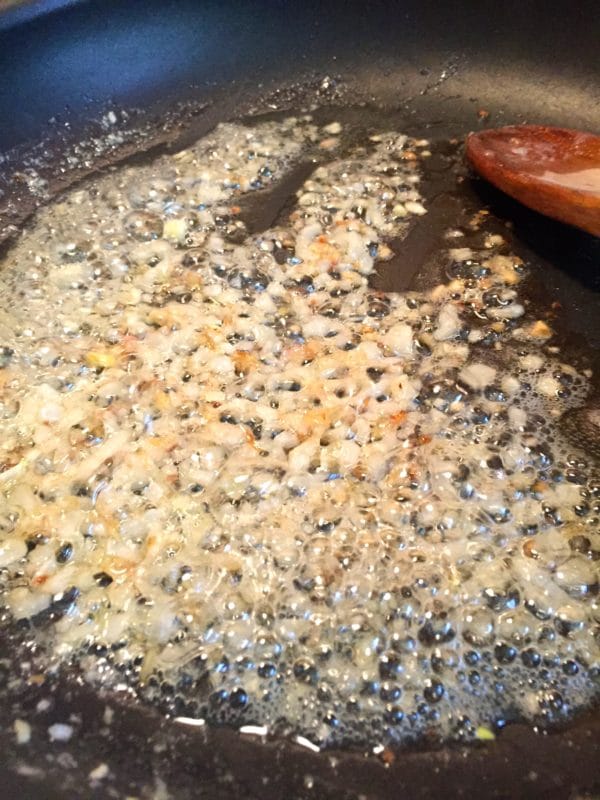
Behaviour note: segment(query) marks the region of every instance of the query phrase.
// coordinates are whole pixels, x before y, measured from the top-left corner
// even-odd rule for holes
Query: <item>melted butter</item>
[[[388,254],[385,242],[404,235],[411,215],[421,216],[419,152],[428,144],[386,131],[344,152],[335,127],[321,130],[305,118],[245,126],[225,125],[190,149],[147,166],[120,169],[43,210],[4,261],[0,289],[2,313],[1,564],[9,578],[4,599],[17,619],[61,609],[60,619],[34,633],[52,665],[78,661],[89,681],[112,687],[125,681],[144,697],[181,717],[290,728],[313,743],[404,741],[435,729],[442,737],[471,739],[511,715],[538,721],[558,719],[592,700],[597,690],[600,648],[597,636],[598,538],[592,464],[562,440],[558,417],[584,402],[587,380],[546,347],[553,331],[529,316],[518,292],[524,265],[499,241],[447,252],[448,282],[430,292],[382,295],[369,290],[367,277]],[[250,236],[240,218],[239,199],[275,184],[315,151],[339,154],[315,167],[281,226]]]

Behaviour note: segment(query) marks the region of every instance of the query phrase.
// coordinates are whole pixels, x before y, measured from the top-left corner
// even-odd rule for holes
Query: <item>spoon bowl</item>
[[[535,125],[522,125],[492,129],[470,134],[466,142],[466,157],[473,169],[495,186],[525,205],[545,215],[582,229],[596,236],[600,236],[600,136],[575,130]]]

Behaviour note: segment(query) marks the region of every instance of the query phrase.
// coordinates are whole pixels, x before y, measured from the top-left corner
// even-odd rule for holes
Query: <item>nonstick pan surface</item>
[[[308,3],[275,2],[74,3],[49,12],[38,2],[0,16],[0,234],[6,240],[44,198],[31,193],[20,177],[31,163],[48,182],[49,196],[122,158],[144,159],[161,150],[174,151],[225,119],[315,108],[324,120],[339,119],[357,128],[384,120],[409,133],[426,136],[436,143],[436,154],[423,185],[431,213],[410,231],[396,258],[372,282],[381,290],[425,288],[439,281],[443,231],[485,204],[491,209],[490,230],[502,230],[518,253],[533,267],[528,293],[540,310],[561,303],[557,324],[563,350],[597,370],[600,339],[600,241],[528,212],[468,175],[461,162],[460,141],[469,130],[527,120],[600,131],[600,25],[594,3],[584,2],[569,10],[561,3],[378,2]],[[184,727],[139,704],[126,693],[99,696],[72,674],[31,678],[32,653],[20,647],[28,632],[14,632],[7,620],[1,653],[0,780],[5,798],[122,797],[390,798],[395,797],[585,797],[600,793],[600,717],[591,711],[562,730],[544,732],[522,724],[508,725],[493,743],[471,748],[425,743],[403,753],[339,752],[316,753],[285,740],[267,741],[228,730]],[[47,728],[68,720],[77,732],[69,742],[49,744]],[[109,141],[99,119],[109,108],[118,113],[121,142]],[[13,719],[30,720],[33,736],[28,747],[16,746]],[[264,203],[246,209],[248,224],[267,225]],[[271,214],[287,199],[274,199]]]

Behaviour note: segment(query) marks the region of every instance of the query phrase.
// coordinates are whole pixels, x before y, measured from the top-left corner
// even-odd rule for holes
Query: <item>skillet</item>
[[[144,158],[161,148],[176,150],[225,119],[321,106],[348,120],[391,118],[399,129],[445,143],[481,126],[527,121],[600,130],[600,29],[593,3],[581,2],[562,20],[560,3],[471,3],[397,2],[320,4],[312,1],[300,4],[279,2],[36,3],[7,10],[0,18],[0,70],[1,234],[6,240],[44,198],[30,192],[22,177],[33,162],[53,193],[122,157]],[[19,649],[18,637],[6,631],[2,667],[2,782],[5,797],[275,797],[469,797],[483,791],[488,797],[566,797],[600,792],[599,717],[591,711],[560,731],[542,732],[520,724],[510,725],[489,745],[474,748],[442,747],[434,742],[382,758],[360,752],[315,753],[286,741],[264,741],[225,729],[185,729],[125,696],[98,696],[69,675],[49,677],[43,683],[21,681],[28,655]],[[432,207],[425,223],[411,231],[403,250],[375,281],[379,289],[424,288],[439,279],[437,258],[444,229],[481,204],[488,204],[498,225],[513,220],[513,246],[537,271],[530,288],[533,302],[545,307],[559,301],[561,346],[595,363],[599,342],[599,241],[525,211],[465,174],[456,145],[447,145],[440,158],[450,169],[431,170],[424,189]],[[68,743],[49,745],[45,729],[73,714],[78,737]],[[128,109],[117,144],[98,120],[110,110]],[[31,719],[33,739],[26,751],[15,746],[13,718]],[[110,767],[109,777],[90,780],[90,773],[103,763]],[[407,276],[407,265],[417,265],[419,272]]]

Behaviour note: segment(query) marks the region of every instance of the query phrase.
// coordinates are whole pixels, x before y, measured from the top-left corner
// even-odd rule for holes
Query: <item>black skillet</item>
[[[27,169],[33,165],[48,182],[49,195],[118,159],[151,149],[174,148],[227,118],[319,106],[328,121],[342,115],[352,127],[391,120],[399,129],[437,141],[436,157],[424,183],[431,212],[411,230],[396,259],[373,282],[381,290],[428,286],[441,278],[437,257],[445,228],[459,223],[484,203],[492,210],[490,225],[510,236],[513,247],[532,265],[531,300],[542,310],[554,309],[562,350],[594,367],[600,342],[600,241],[530,213],[467,175],[456,143],[470,130],[524,121],[600,131],[600,19],[595,2],[435,2],[428,0],[373,2],[227,2],[70,2],[54,0],[12,5],[0,15],[0,238],[7,240],[41,200],[27,190]],[[425,743],[403,753],[316,753],[285,741],[264,741],[225,729],[186,728],[137,703],[125,693],[100,697],[69,674],[24,680],[32,658],[6,624],[0,650],[0,783],[2,800],[104,797],[245,798],[591,797],[600,794],[600,717],[592,710],[562,729],[548,732],[510,723],[492,743],[473,748]],[[269,225],[287,199],[282,194],[246,209],[249,225]],[[106,127],[93,122],[109,109],[129,109],[122,143],[109,142]],[[46,729],[56,721],[71,723],[75,733],[69,742],[50,744]],[[12,726],[15,717],[32,722],[31,743],[17,747]],[[109,770],[91,774],[101,763]]]

